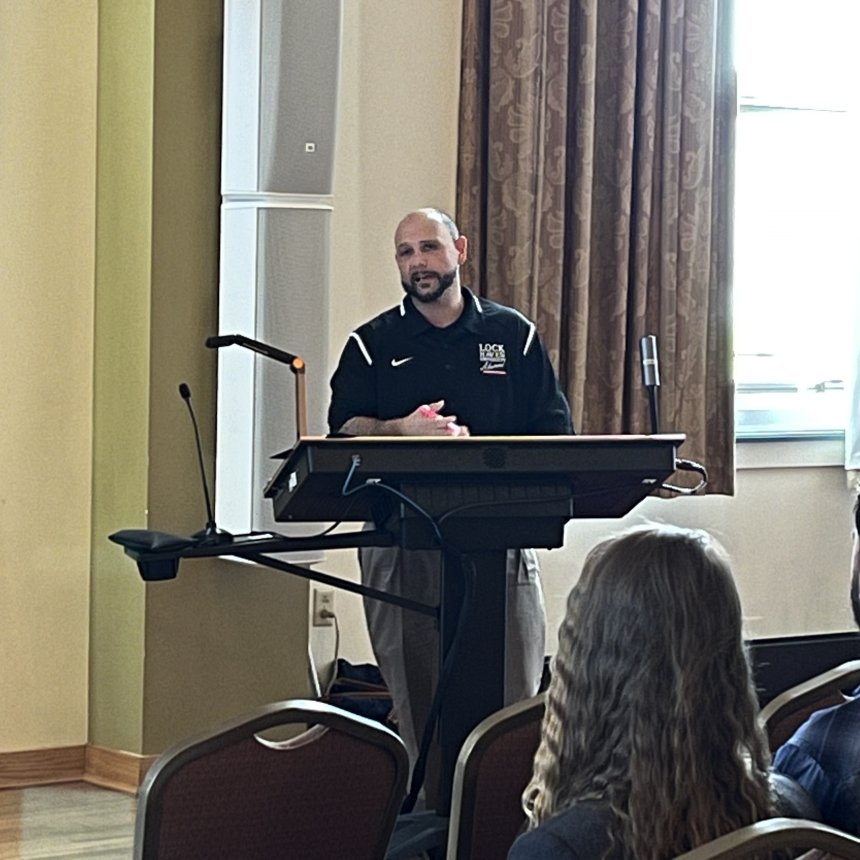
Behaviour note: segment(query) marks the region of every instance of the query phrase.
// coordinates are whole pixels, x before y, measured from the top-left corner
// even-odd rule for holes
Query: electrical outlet
[[[314,627],[327,626],[333,626],[334,620],[334,590],[316,588],[313,592],[313,610],[312,623]]]

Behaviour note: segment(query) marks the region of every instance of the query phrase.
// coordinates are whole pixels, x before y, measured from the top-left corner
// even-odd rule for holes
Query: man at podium
[[[406,214],[395,231],[395,257],[405,295],[399,304],[351,332],[331,381],[332,395],[328,418],[330,431],[362,436],[554,435],[572,433],[570,410],[534,324],[516,310],[477,296],[460,284],[459,268],[467,258],[467,241],[450,217],[437,209],[422,209]],[[439,636],[434,619],[385,603],[365,598],[365,611],[376,660],[391,692],[400,731],[414,765],[438,677]],[[507,631],[505,661],[505,702],[512,702],[535,694],[540,681],[545,649],[545,613],[536,554],[528,549],[507,551]],[[435,550],[406,550],[400,547],[368,547],[358,550],[363,584],[430,605],[439,602],[440,553]],[[432,791],[435,769],[431,755],[427,787]]]

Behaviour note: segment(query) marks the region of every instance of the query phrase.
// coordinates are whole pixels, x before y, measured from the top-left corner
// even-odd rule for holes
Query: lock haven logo
[[[504,344],[496,344],[486,343],[484,344],[479,344],[479,360],[481,364],[480,369],[480,373],[495,375],[506,375],[506,358]]]

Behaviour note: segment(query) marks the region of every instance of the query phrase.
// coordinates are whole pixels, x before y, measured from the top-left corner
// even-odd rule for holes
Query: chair
[[[540,740],[541,722],[545,707],[545,695],[540,695],[506,707],[486,718],[474,728],[464,742],[455,764],[446,860],[504,860],[510,847],[526,821],[520,799],[531,777],[534,757]]]
[[[392,732],[379,724],[324,703],[305,700],[290,700],[269,705],[167,750],[150,768],[140,788],[135,829],[135,860],[200,860],[300,857],[304,860],[330,860],[335,857],[375,860],[383,857],[406,789],[408,758],[403,742]],[[292,740],[275,741],[260,736],[263,732],[293,723],[309,727]]]
[[[773,851],[800,850],[806,851],[802,858],[820,857],[822,851],[827,856],[844,860],[860,860],[860,839],[820,823],[801,819],[772,818],[741,828],[678,856],[675,860],[738,860],[756,855],[761,857]]]
[[[848,689],[852,689],[860,685],[860,660],[851,660],[790,688],[774,698],[760,711],[759,722],[766,732],[769,740],[771,751],[775,751],[792,736],[795,730],[815,711],[845,702],[847,698],[841,691]]]

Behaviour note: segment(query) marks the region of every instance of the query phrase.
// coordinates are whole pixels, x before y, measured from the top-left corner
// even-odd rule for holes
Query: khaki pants
[[[407,748],[411,765],[415,763],[438,679],[439,637],[436,620],[431,617],[366,597],[364,605],[372,645],[378,666],[391,693],[400,734]],[[539,688],[544,662],[546,615],[535,550],[508,550],[506,564],[507,590],[505,661],[505,705],[534,695]],[[399,547],[369,547],[358,550],[363,584],[430,605],[439,604],[441,554],[434,550],[405,550]],[[438,755],[430,755],[427,771],[427,797],[434,797],[438,775]]]

